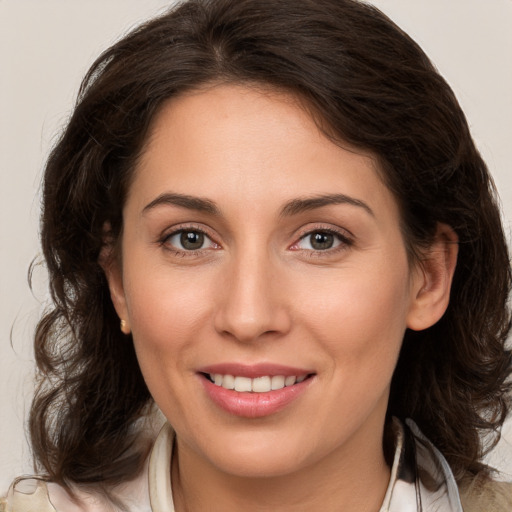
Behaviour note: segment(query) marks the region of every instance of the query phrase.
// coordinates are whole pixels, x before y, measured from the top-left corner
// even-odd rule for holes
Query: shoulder
[[[115,512],[121,509],[144,512],[151,511],[145,475],[141,475],[137,478],[114,488],[108,496],[94,488],[89,489],[82,487],[78,488],[74,487],[72,491],[52,482],[48,482],[39,477],[22,477],[15,479],[11,485],[7,494],[4,498],[0,498],[0,512]]]
[[[472,479],[468,479],[462,482],[460,489],[461,502],[463,507],[464,512],[510,512],[512,509],[512,483],[495,481],[484,477],[477,477]]]
[[[40,477],[28,476],[30,477],[19,477],[12,483],[0,509],[1,512],[105,512],[114,510],[109,506],[104,501],[90,493],[75,490],[71,493],[65,488],[54,483],[51,483]]]
[[[44,480],[32,477],[21,477],[14,480],[10,487],[6,496],[2,498],[0,512],[29,512],[33,510],[40,512],[57,512],[50,501],[47,484]]]

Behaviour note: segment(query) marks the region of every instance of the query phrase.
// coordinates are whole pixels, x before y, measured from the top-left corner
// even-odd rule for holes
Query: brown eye
[[[335,242],[335,237],[333,234],[326,232],[315,232],[309,235],[309,241],[312,249],[317,250],[325,250],[329,249],[333,247]]]
[[[196,250],[201,249],[204,243],[205,237],[203,233],[195,231],[182,231],[180,235],[180,242],[182,247],[187,250]]]

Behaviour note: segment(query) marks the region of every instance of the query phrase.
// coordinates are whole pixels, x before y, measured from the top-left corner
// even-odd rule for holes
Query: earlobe
[[[432,326],[444,315],[449,303],[451,286],[456,267],[458,251],[458,236],[452,228],[446,224],[438,223],[435,239],[431,245],[424,253],[424,257],[415,270],[415,274],[413,278],[413,289],[412,302],[407,319],[407,327],[413,330],[422,330]]]
[[[126,320],[122,319],[120,321],[120,329],[123,334],[128,335],[131,333],[131,329]]]
[[[124,290],[121,265],[112,244],[107,242],[101,249],[98,261],[104,272],[108,283],[111,299],[115,309],[120,319],[120,329],[125,334],[129,334],[131,331]]]

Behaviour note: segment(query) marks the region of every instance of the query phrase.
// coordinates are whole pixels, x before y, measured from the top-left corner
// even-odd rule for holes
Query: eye
[[[337,241],[335,237],[332,233],[324,232],[316,232],[310,234],[303,238],[303,242],[309,246],[308,249],[310,248],[314,250],[326,250],[332,248]]]
[[[211,240],[204,232],[198,230],[186,229],[182,229],[173,233],[166,238],[165,243],[172,246],[172,247],[181,251],[194,251],[211,248],[216,248],[219,246]]]
[[[293,245],[292,249],[298,250],[321,251],[326,251],[340,247],[350,245],[350,240],[338,233],[328,230],[316,230],[308,233],[300,238],[298,242]]]

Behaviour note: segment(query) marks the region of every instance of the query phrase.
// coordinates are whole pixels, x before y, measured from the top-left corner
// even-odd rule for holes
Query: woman
[[[110,508],[162,511],[207,510],[509,510],[512,492],[509,485],[492,481],[492,471],[482,463],[482,454],[510,410],[511,354],[504,346],[511,322],[507,302],[511,280],[509,258],[490,177],[472,141],[464,115],[449,88],[416,44],[376,9],[352,0],[192,0],[139,28],[100,57],[85,78],[73,116],[48,161],[45,174],[42,240],[55,306],[37,326],[36,351],[41,378],[30,419],[32,445],[43,480],[18,480],[10,489],[5,510],[106,510]],[[153,444],[154,403],[168,420]]]

